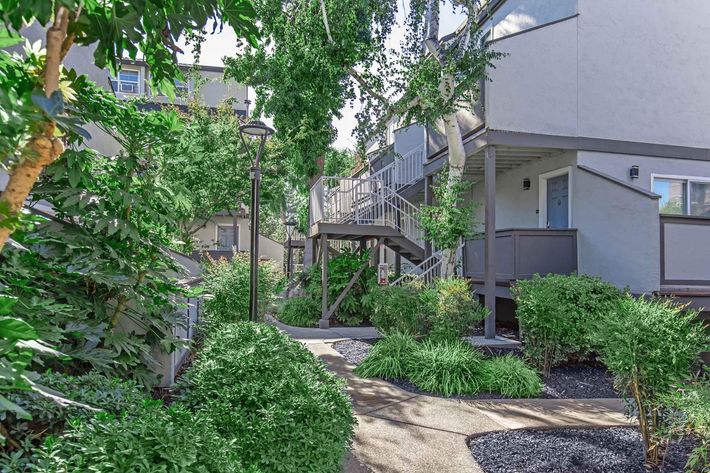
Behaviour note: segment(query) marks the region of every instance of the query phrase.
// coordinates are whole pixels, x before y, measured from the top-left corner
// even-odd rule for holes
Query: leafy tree
[[[163,182],[181,197],[180,203],[172,213],[177,222],[180,243],[177,248],[188,253],[194,249],[194,234],[211,218],[218,212],[225,210],[239,211],[242,205],[250,205],[250,173],[251,161],[245,150],[239,134],[239,127],[242,123],[228,102],[221,104],[215,109],[210,109],[191,101],[188,113],[181,116],[185,124],[176,142],[166,150],[161,174]],[[282,209],[284,197],[284,167],[281,161],[273,157],[273,147],[269,142],[261,162],[262,171],[261,214],[264,219],[270,219]]]
[[[457,181],[451,184],[449,175],[443,179],[440,175],[433,189],[435,201],[434,205],[424,205],[421,209],[421,224],[426,232],[426,238],[434,244],[436,248],[446,250],[444,264],[446,275],[452,275],[456,263],[455,259],[456,253],[462,239],[474,236],[473,227],[475,223],[474,217],[476,205],[465,204],[463,194],[471,186],[460,178],[453,178]]]
[[[256,111],[272,116],[282,138],[292,143],[302,174],[312,176],[320,173],[322,156],[336,135],[331,123],[344,106],[359,97],[362,107],[358,115],[357,135],[360,143],[382,134],[391,119],[399,119],[405,123],[417,121],[438,126],[447,138],[449,154],[449,182],[452,186],[462,179],[466,156],[463,145],[463,136],[456,117],[458,111],[472,109],[477,98],[479,82],[486,78],[486,68],[501,55],[490,50],[478,30],[479,20],[487,14],[487,2],[479,0],[451,3],[455,9],[464,12],[467,20],[454,37],[444,42],[439,39],[439,13],[446,0],[410,0],[406,24],[407,34],[400,53],[389,51],[389,42],[398,5],[396,1],[361,0],[356,2],[341,0],[305,1],[259,0],[254,3],[267,41],[255,48],[247,48],[245,55],[228,60],[228,73],[234,78],[255,88],[258,96]],[[453,270],[446,264],[445,274]]]
[[[5,26],[0,31],[3,45],[13,44],[6,27],[18,32],[27,23],[34,21],[46,26],[46,52],[31,72],[18,76],[11,73],[15,59],[3,52],[0,61],[0,88],[3,92],[0,101],[0,115],[9,117],[12,125],[0,131],[0,156],[11,158],[12,164],[9,181],[0,198],[0,251],[14,228],[10,223],[22,207],[41,171],[56,160],[66,150],[63,135],[75,131],[77,125],[67,104],[71,99],[71,90],[63,86],[66,73],[61,64],[74,44],[88,45],[96,43],[95,62],[98,67],[108,67],[115,73],[119,67],[119,60],[126,54],[135,60],[139,50],[151,69],[152,85],[172,95],[174,78],[183,78],[175,60],[176,42],[183,33],[204,29],[211,21],[214,29],[221,28],[225,21],[252,45],[256,47],[258,31],[254,23],[254,10],[249,0],[208,0],[197,2],[186,0],[124,0],[113,2],[100,2],[96,0],[0,0],[0,9]]]

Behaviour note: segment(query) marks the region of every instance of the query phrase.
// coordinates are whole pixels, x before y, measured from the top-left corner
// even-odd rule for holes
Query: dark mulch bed
[[[545,382],[540,398],[553,399],[574,399],[615,398],[619,396],[613,389],[613,376],[602,366],[598,364],[591,364],[579,363],[574,365],[554,368]],[[366,357],[376,340],[349,340],[335,343],[334,348],[350,362],[357,365]],[[407,391],[419,394],[438,395],[421,390],[407,380],[401,379],[388,379],[387,381]],[[519,348],[482,348],[484,356],[499,356],[510,353],[518,356],[522,355]],[[480,393],[474,396],[454,396],[455,399],[504,399],[505,397],[495,393]]]
[[[609,428],[607,429],[579,429],[527,430],[496,432],[469,439],[469,445],[472,454],[485,473],[645,473],[653,472],[664,473],[682,473],[689,455],[695,444],[694,439],[686,438],[670,445],[660,468],[652,470],[645,469],[642,443],[640,433],[634,428]]]

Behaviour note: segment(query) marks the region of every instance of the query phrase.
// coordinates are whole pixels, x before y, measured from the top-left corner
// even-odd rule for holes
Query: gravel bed
[[[695,445],[694,439],[686,438],[669,446],[663,464],[657,469],[649,470],[644,467],[644,459],[641,435],[635,428],[609,428],[607,429],[581,429],[525,430],[497,432],[470,439],[469,446],[472,454],[485,473],[646,473],[652,472],[662,473],[682,473],[690,452]]]
[[[371,349],[373,344],[366,341],[353,339],[354,340],[348,340],[337,342],[333,345],[335,350],[339,352],[347,361],[356,365],[360,364],[368,354]]]
[[[613,389],[613,376],[601,365],[579,364],[554,368],[546,380],[540,398],[553,399],[576,399],[615,398],[619,396]],[[368,354],[376,340],[349,340],[335,343],[333,348],[352,364],[359,365]],[[433,393],[422,391],[409,381],[405,379],[387,379],[387,381],[402,389],[413,393],[437,396]],[[499,356],[509,353],[518,356],[522,355],[519,348],[482,348],[484,356]],[[456,399],[479,400],[484,399],[504,399],[505,397],[495,393],[480,393],[474,396],[451,396]]]

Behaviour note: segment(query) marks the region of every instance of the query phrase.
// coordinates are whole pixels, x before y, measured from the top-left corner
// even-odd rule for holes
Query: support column
[[[323,329],[327,329],[331,326],[327,316],[329,308],[328,295],[328,250],[329,243],[327,234],[321,234],[321,253],[322,275],[322,316],[319,322],[319,328]]]
[[[424,204],[428,206],[433,205],[433,176],[429,175],[425,176],[424,195]],[[425,240],[425,259],[432,256],[432,246],[431,242]]]
[[[489,311],[489,315],[485,320],[484,334],[486,339],[494,339],[496,335],[496,262],[495,257],[496,229],[495,201],[496,191],[496,150],[495,146],[490,146],[485,149],[484,177],[485,197],[485,244],[484,283],[485,303],[486,307]]]

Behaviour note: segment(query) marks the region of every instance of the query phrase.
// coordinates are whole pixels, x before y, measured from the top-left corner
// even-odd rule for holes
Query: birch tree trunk
[[[33,135],[22,151],[20,162],[11,170],[6,188],[0,196],[0,203],[8,210],[8,215],[0,215],[0,223],[7,218],[11,218],[21,212],[23,206],[42,170],[57,159],[64,151],[64,143],[55,135],[56,129],[56,123],[49,120]],[[44,73],[44,90],[46,97],[50,97],[58,90],[62,59],[71,45],[73,37],[67,37],[67,30],[69,18],[69,12],[66,7],[58,6],[53,24],[47,31],[46,38],[46,63]],[[0,251],[8,240],[13,230],[10,225],[0,225]]]

